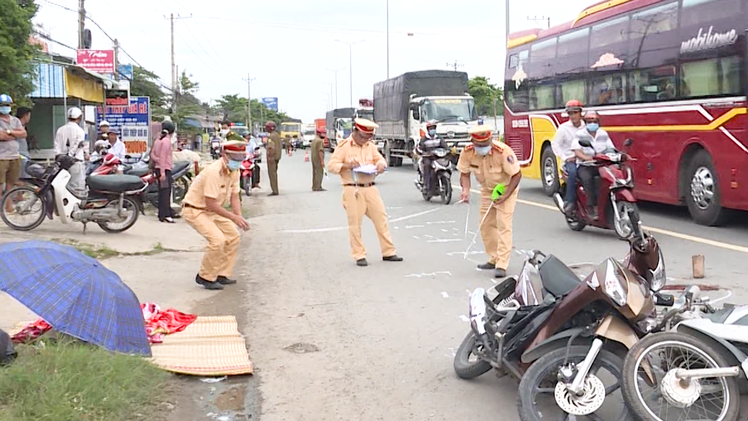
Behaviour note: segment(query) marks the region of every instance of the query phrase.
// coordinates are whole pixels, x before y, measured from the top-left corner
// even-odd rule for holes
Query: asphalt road
[[[376,181],[388,210],[394,242],[405,261],[401,263],[382,262],[374,227],[365,219],[364,235],[369,254],[369,268],[356,267],[350,255],[345,214],[340,202],[341,188],[335,175],[323,182],[329,192],[311,193],[311,164],[303,162],[303,152],[290,157],[284,157],[280,163],[280,197],[251,197],[252,231],[246,235],[251,243],[240,270],[251,278],[246,289],[247,334],[259,389],[248,391],[249,403],[264,421],[287,420],[451,420],[479,419],[490,413],[506,421],[516,421],[516,381],[508,377],[499,379],[491,373],[471,382],[457,379],[452,368],[453,354],[468,331],[468,293],[478,287],[491,287],[494,283],[488,272],[477,271],[476,265],[485,261],[480,238],[465,260],[465,254],[478,224],[478,202],[447,206],[424,202],[413,184],[414,172],[410,166],[389,170]],[[683,209],[643,204],[642,221],[653,229],[663,248],[671,282],[688,283],[691,273],[691,255],[706,255],[707,278],[700,282],[715,283],[733,290],[732,302],[748,298],[748,291],[742,281],[748,271],[748,223],[740,222],[724,228],[704,228],[691,223]],[[525,180],[514,220],[514,244],[518,249],[538,249],[558,256],[567,263],[598,262],[610,256],[621,258],[627,253],[627,244],[616,239],[612,232],[589,228],[582,232],[571,232],[548,198],[542,195],[537,181]],[[517,273],[521,260],[514,256],[508,273]]]

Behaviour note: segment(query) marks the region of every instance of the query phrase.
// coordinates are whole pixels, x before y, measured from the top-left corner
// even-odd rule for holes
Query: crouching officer
[[[246,155],[246,141],[227,141],[222,144],[222,157],[212,163],[194,179],[183,202],[182,216],[208,243],[196,281],[199,284],[210,290],[222,290],[224,285],[236,284],[236,280],[231,279],[241,239],[238,229],[249,230],[249,223],[243,218],[239,196],[240,188],[240,173],[241,163]],[[230,203],[231,211],[224,209],[225,203]]]
[[[467,146],[460,155],[458,166],[462,190],[461,201],[468,202],[471,188],[471,173],[475,176],[481,186],[481,197],[480,216],[482,223],[479,228],[486,252],[489,256],[489,261],[477,267],[483,270],[494,270],[497,278],[505,277],[512,249],[512,221],[519,191],[519,183],[521,179],[520,167],[515,154],[509,146],[491,138],[490,128],[478,125],[470,130],[472,144]],[[500,185],[505,187],[504,193],[496,200],[492,201],[492,192]]]
[[[393,262],[404,261],[401,257],[397,256],[388,226],[385,207],[374,181],[376,174],[369,174],[352,171],[358,166],[375,165],[377,174],[381,174],[387,167],[385,159],[379,152],[376,146],[371,140],[378,125],[367,119],[357,118],[354,122],[354,130],[348,138],[338,145],[328,163],[329,172],[340,175],[343,186],[342,202],[347,215],[352,255],[358,266],[369,266],[366,257],[366,252],[361,235],[361,224],[365,214],[373,223],[378,235],[384,261]]]

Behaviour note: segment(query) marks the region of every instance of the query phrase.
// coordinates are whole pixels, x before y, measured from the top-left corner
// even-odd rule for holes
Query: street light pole
[[[335,91],[333,103],[330,104],[335,106],[333,108],[337,108],[338,93],[338,89],[337,74],[339,71],[344,69],[345,68],[342,68],[338,69],[326,69],[326,70],[333,72],[335,76]]]
[[[391,78],[390,77],[390,53],[389,49],[390,45],[389,20],[389,0],[386,0],[386,16],[387,38],[387,79]]]
[[[505,13],[505,26],[507,42],[508,44],[508,38],[510,31],[510,7],[509,0],[505,0],[506,3],[505,8],[506,6]]]
[[[363,42],[365,40],[360,40],[352,43],[344,41],[338,40],[334,41],[339,42],[345,44],[349,46],[349,65],[350,73],[349,77],[350,87],[350,105],[349,105],[352,109],[353,105],[353,103],[352,96],[353,98],[352,68],[352,46],[359,43]]]

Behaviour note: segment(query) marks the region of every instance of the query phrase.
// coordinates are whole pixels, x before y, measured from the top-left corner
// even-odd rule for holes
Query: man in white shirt
[[[615,150],[615,147],[606,131],[600,129],[600,117],[595,111],[588,111],[585,115],[585,128],[579,130],[570,149],[575,153],[577,164],[581,164],[585,162],[593,161],[596,154],[605,152],[607,150],[611,149]],[[598,219],[598,208],[597,204],[598,196],[598,192],[596,179],[599,175],[599,167],[593,166],[579,166],[578,173],[581,181],[587,195],[588,202],[587,204],[593,219]],[[580,140],[586,140],[591,144],[591,148],[580,145]]]
[[[85,138],[85,133],[80,126],[80,122],[82,118],[82,112],[78,107],[73,107],[69,109],[67,114],[68,122],[57,130],[54,142],[54,150],[55,156],[60,155],[69,155],[75,158],[76,162],[70,169],[71,178],[68,184],[68,188],[73,191],[80,194],[85,193],[85,172],[84,163],[88,154],[88,144]]]
[[[582,117],[583,107],[581,102],[577,100],[569,100],[566,105],[566,111],[569,116],[569,120],[560,125],[551,143],[554,154],[562,161],[567,176],[566,183],[566,191],[564,200],[565,204],[564,208],[567,214],[573,210],[576,202],[577,186],[577,170],[576,155],[571,149],[577,131],[584,127],[584,123]]]
[[[118,137],[118,132],[114,129],[109,129],[111,130],[107,133],[108,137],[108,141],[110,145],[108,153],[114,155],[120,162],[122,164],[124,163],[126,155],[126,147],[124,143]],[[118,165],[118,173],[122,173],[124,168],[123,165]]]

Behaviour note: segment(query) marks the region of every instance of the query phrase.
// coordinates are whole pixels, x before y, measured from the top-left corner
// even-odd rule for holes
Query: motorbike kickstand
[[[85,236],[87,229],[87,223],[85,222],[83,222],[83,233]]]

